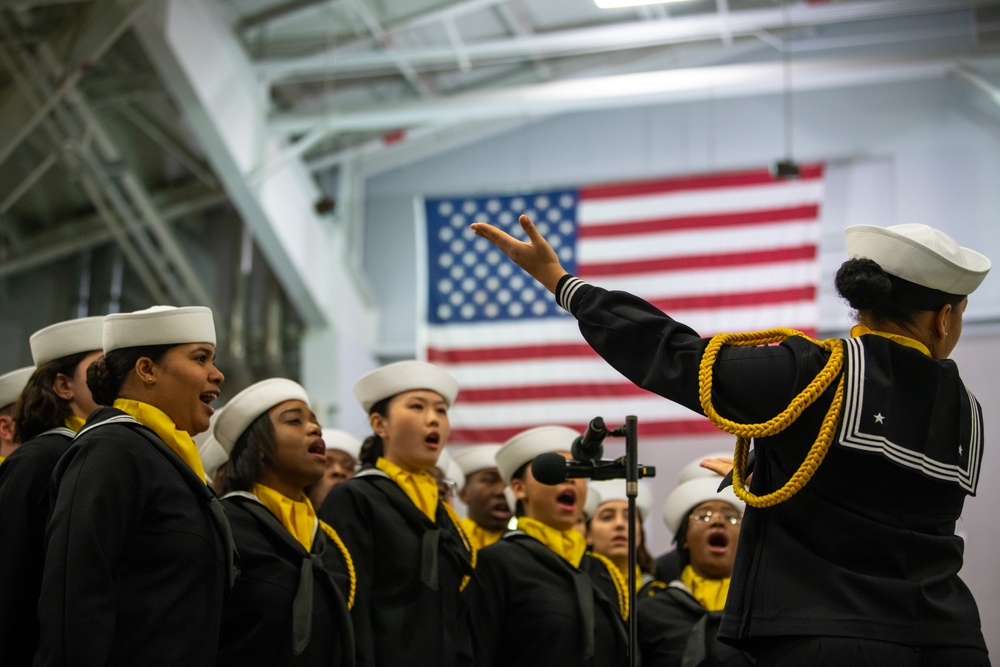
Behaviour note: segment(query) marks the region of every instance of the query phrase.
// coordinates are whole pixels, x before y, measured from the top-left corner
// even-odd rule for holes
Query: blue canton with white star
[[[528,215],[558,255],[564,268],[571,274],[576,274],[577,210],[578,192],[568,189],[525,195],[426,199],[428,283],[428,322],[435,324],[510,321],[569,316],[556,303],[553,295],[505,257],[503,253],[486,240],[475,236],[469,225],[474,222],[487,222],[522,240],[526,237],[517,220],[521,214]]]

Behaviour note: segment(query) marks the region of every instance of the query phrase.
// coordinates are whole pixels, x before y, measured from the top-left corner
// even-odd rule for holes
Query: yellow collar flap
[[[718,579],[710,579],[697,574],[689,563],[681,573],[680,579],[699,603],[709,611],[718,611],[724,609],[727,598],[730,584],[730,578]]]
[[[529,517],[523,516],[518,517],[517,529],[521,531],[540,542],[552,551],[566,560],[573,568],[578,568],[586,549],[586,541],[580,533],[573,529],[561,531]]]
[[[277,517],[285,527],[306,550],[310,551],[317,524],[317,518],[313,507],[307,496],[301,501],[294,500],[269,487],[259,484],[254,484],[252,491],[261,503]]]
[[[202,480],[206,480],[204,468],[195,443],[189,434],[185,431],[177,429],[175,423],[161,410],[151,405],[135,400],[118,398],[114,401],[114,407],[129,415],[155,432],[171,450],[175,452],[195,473]]]
[[[433,523],[436,519],[436,514],[439,492],[436,480],[428,472],[411,473],[406,471],[381,456],[376,462],[376,467],[384,472],[399,486],[419,510],[420,509]]]

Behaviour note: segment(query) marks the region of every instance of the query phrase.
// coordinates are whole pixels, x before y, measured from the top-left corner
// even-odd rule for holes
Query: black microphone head
[[[603,458],[604,451],[602,444],[598,441],[597,443],[587,442],[584,436],[579,436],[573,442],[571,446],[571,455],[573,460],[582,462],[599,460]]]
[[[598,416],[592,419],[588,424],[582,436],[578,436],[571,445],[571,454],[574,461],[594,461],[603,458],[603,448],[602,443],[608,433],[603,417]]]
[[[567,462],[565,458],[559,454],[550,452],[538,455],[532,462],[531,471],[535,479],[541,483],[549,485],[555,485],[564,482],[567,478]]]

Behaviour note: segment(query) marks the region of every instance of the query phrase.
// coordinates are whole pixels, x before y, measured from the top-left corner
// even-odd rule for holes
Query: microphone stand
[[[637,449],[637,416],[630,415],[625,417],[625,424],[619,428],[609,432],[609,435],[619,436],[624,435],[626,440],[625,469],[626,492],[628,512],[628,571],[626,575],[628,607],[628,654],[630,667],[639,667],[637,615],[636,611],[637,595],[635,576],[637,565],[636,544],[637,540],[636,523],[637,512],[636,503],[638,492],[639,467]],[[654,476],[656,471],[652,467],[643,466],[644,476]]]
[[[638,481],[640,477],[655,477],[655,468],[651,466],[640,466],[638,462],[637,445],[637,416],[631,415],[625,417],[625,424],[617,429],[609,430],[601,436],[597,443],[606,436],[620,437],[624,435],[626,439],[626,452],[624,461],[628,515],[628,571],[626,576],[628,608],[628,651],[630,667],[638,667],[639,661],[636,604],[637,594],[635,576],[637,565],[636,544],[637,540],[636,521],[637,516],[636,503],[638,492]],[[598,463],[592,458],[587,457],[593,471],[597,470]],[[598,477],[594,472],[584,475],[575,475],[593,478]],[[603,450],[599,448],[595,458],[600,458]],[[598,417],[593,422],[598,420],[603,431],[603,420]],[[620,479],[619,474],[612,477]],[[586,432],[590,434],[590,426]]]
[[[623,427],[626,439],[626,493],[628,501],[628,569],[626,581],[628,588],[628,650],[630,667],[638,667],[638,635],[636,605],[636,584],[634,578],[637,565],[636,542],[636,500],[638,492],[637,416],[626,416],[626,422]]]

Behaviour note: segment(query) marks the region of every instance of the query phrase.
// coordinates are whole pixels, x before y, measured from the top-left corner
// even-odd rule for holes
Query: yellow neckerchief
[[[266,508],[272,512],[292,535],[306,550],[310,552],[316,527],[317,518],[313,506],[306,495],[302,501],[294,500],[267,486],[260,484],[254,484],[252,492]]]
[[[0,464],[2,464],[5,460],[6,457],[2,456],[0,456]]]
[[[77,434],[81,430],[85,423],[86,419],[73,415],[71,415],[65,418],[65,426]]]
[[[697,601],[709,611],[718,611],[724,609],[730,584],[730,578],[718,579],[709,579],[697,574],[690,564],[685,567],[680,576],[680,580],[690,591]]]
[[[849,331],[852,338],[867,334],[871,334],[883,337],[905,346],[915,349],[930,357],[931,355],[929,349],[922,343],[912,338],[898,334],[873,330],[862,324],[857,324]]]
[[[529,517],[525,516],[519,516],[517,524],[517,529],[541,542],[552,551],[566,560],[573,568],[578,568],[586,549],[586,542],[584,537],[577,531],[571,528],[565,531],[561,531]]]
[[[382,457],[379,457],[376,462],[376,467],[384,472],[402,489],[415,505],[419,509],[433,522],[436,520],[436,513],[439,492],[436,480],[431,475],[424,471],[417,473],[410,473]]]
[[[478,550],[496,542],[502,537],[503,531],[490,531],[485,529],[470,518],[463,518],[460,523],[470,541],[475,547]]]
[[[153,406],[139,401],[119,398],[114,401],[114,407],[133,417],[142,424],[153,430],[164,442],[173,451],[190,467],[201,480],[206,481],[204,468],[195,443],[187,432],[177,429],[175,424],[164,412]]]

